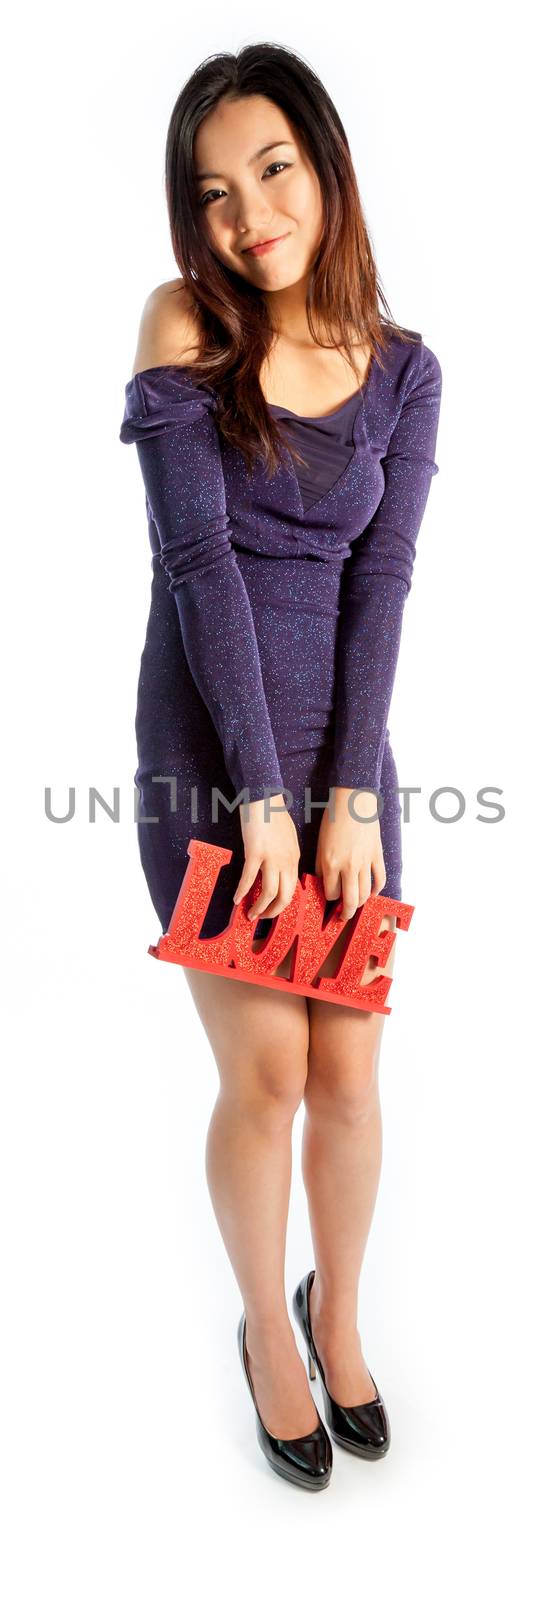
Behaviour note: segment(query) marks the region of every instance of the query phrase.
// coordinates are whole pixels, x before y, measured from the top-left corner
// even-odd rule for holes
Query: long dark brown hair
[[[380,284],[345,130],[333,103],[317,75],[295,51],[265,41],[244,47],[238,54],[226,53],[208,56],[186,81],[174,105],[167,133],[165,164],[165,184],[173,252],[183,280],[189,287],[198,322],[199,359],[189,364],[196,381],[211,385],[218,398],[218,423],[222,436],[242,452],[249,473],[259,457],[270,474],[279,466],[282,434],[266,402],[260,383],[260,370],[275,338],[265,299],[254,286],[221,262],[205,236],[194,167],[194,139],[201,121],[225,95],[233,99],[259,94],[278,105],[290,120],[319,179],[323,211],[322,238],[310,273],[307,296],[307,319],[312,338],[323,347],[314,327],[314,314],[333,348],[342,347],[357,378],[352,352],[356,339],[370,348],[370,360],[380,363],[387,346],[386,329],[408,341],[408,332],[394,322]],[[379,300],[387,315],[380,316]]]

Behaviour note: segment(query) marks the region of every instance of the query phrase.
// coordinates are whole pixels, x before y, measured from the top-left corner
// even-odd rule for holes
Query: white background
[[[539,1463],[541,1331],[534,1304],[540,1249],[535,1173],[540,1144],[538,938],[540,854],[536,787],[538,653],[539,258],[536,251],[535,54],[527,5],[296,6],[139,4],[28,6],[10,26],[3,90],[4,308],[2,378],[4,465],[2,949],[4,1046],[0,1139],[3,1588],[7,1600],[170,1600],[191,1588],[246,1596],[288,1593],[446,1596],[533,1592],[536,1552],[534,1483]],[[384,1148],[383,1175],[360,1288],[360,1333],[392,1420],[392,1450],[381,1464],[361,1463],[337,1447],[331,1488],[313,1499],[277,1479],[262,1458],[234,1337],[242,1303],[206,1191],[202,1151],[219,1079],[183,974],[146,954],[160,932],[139,862],[133,805],[135,691],[150,595],[150,554],[138,460],[117,440],[142,303],[153,286],[175,275],[162,178],[166,126],[181,83],[206,55],[263,39],[294,46],[324,79],[347,129],[385,294],[398,321],[420,331],[444,370],[438,458],[408,603],[389,727],[401,782],[421,787],[404,834],[403,896],[417,906],[409,934],[400,934],[381,1059]],[[288,1296],[313,1259],[298,1155],[303,1112],[297,1114],[287,1271]],[[465,817],[448,826],[430,817],[428,796],[443,784],[462,790]],[[501,790],[505,821],[487,826],[476,793],[486,785]],[[121,804],[118,824],[100,807],[89,823],[88,787]],[[75,820],[58,826],[45,818],[45,787],[61,816],[75,787]]]

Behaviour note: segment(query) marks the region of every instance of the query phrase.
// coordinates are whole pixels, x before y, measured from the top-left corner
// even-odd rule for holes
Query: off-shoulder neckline
[[[360,403],[368,388],[375,363],[374,354],[369,361],[369,367],[363,383],[343,402],[331,412],[313,416],[296,413],[286,406],[271,402],[267,402],[269,410],[284,414],[303,422],[320,422],[331,421],[341,413],[356,400]],[[209,389],[213,394],[217,394],[210,383],[206,384],[206,389],[194,382],[191,376],[192,370],[191,364],[170,363],[172,364],[160,364],[143,369],[132,375],[126,386],[126,391],[139,378],[143,378],[156,373],[181,373],[199,392],[204,393]]]
[[[317,417],[298,414],[285,407],[273,402],[267,402],[269,409],[280,412],[284,412],[300,421],[326,421],[334,418],[356,399],[361,403],[369,389],[375,368],[379,367],[372,352],[368,370],[362,385],[337,408],[333,411]],[[132,375],[125,387],[127,392],[137,379],[157,374],[178,373],[201,394],[209,393],[216,396],[217,392],[208,381],[197,383],[192,379],[193,365],[189,363],[185,364],[173,363],[167,365],[159,364],[145,368]],[[419,349],[424,345],[421,333],[405,327],[401,331],[414,337],[415,341],[414,350]],[[392,331],[391,338],[392,344],[395,336]]]
[[[342,491],[354,469],[363,437],[367,437],[366,424],[368,413],[366,406],[366,396],[371,384],[374,368],[379,369],[373,355],[364,383],[356,393],[357,402],[354,413],[353,428],[354,451],[341,475],[310,508],[310,514],[323,517]],[[191,377],[192,369],[189,365],[181,365],[177,363],[146,368],[134,374],[125,387],[127,393],[138,379],[171,372],[183,374],[188,387],[192,385],[195,396],[212,401],[214,391],[212,385],[196,384]],[[291,481],[293,493],[297,496],[297,515],[302,526],[307,520],[307,514],[303,506],[300,485],[292,462],[286,462],[286,470]],[[421,353],[423,346],[422,336],[418,334],[414,349]],[[355,397],[351,396],[339,410],[343,410]],[[315,421],[319,419],[304,419]]]

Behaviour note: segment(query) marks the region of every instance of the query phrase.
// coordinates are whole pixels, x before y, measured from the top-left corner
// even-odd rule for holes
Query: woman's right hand
[[[242,900],[255,881],[259,870],[263,871],[261,892],[248,911],[249,920],[254,920],[264,915],[271,917],[278,916],[290,903],[296,890],[300,849],[296,827],[280,794],[264,798],[240,806],[241,827],[245,852],[245,864],[233,900],[235,904]],[[269,804],[269,814],[265,815],[265,804]]]

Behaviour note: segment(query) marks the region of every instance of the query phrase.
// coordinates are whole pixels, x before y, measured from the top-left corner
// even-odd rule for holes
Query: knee
[[[271,1039],[240,1052],[233,1067],[222,1075],[221,1093],[245,1123],[249,1122],[266,1132],[279,1131],[291,1123],[304,1097],[308,1072],[307,1039],[297,1036],[294,1029],[292,1037],[282,1036],[275,1031]]]
[[[309,1052],[305,1102],[309,1114],[322,1115],[328,1120],[334,1120],[351,1125],[362,1125],[370,1121],[379,1106],[378,1075],[378,1049],[364,1051],[363,1055],[356,1057],[322,1057]]]
[[[307,1059],[286,1050],[280,1057],[270,1053],[252,1059],[244,1079],[242,1095],[242,1112],[245,1120],[249,1120],[265,1132],[279,1131],[292,1123],[296,1113],[303,1100],[307,1077]]]

